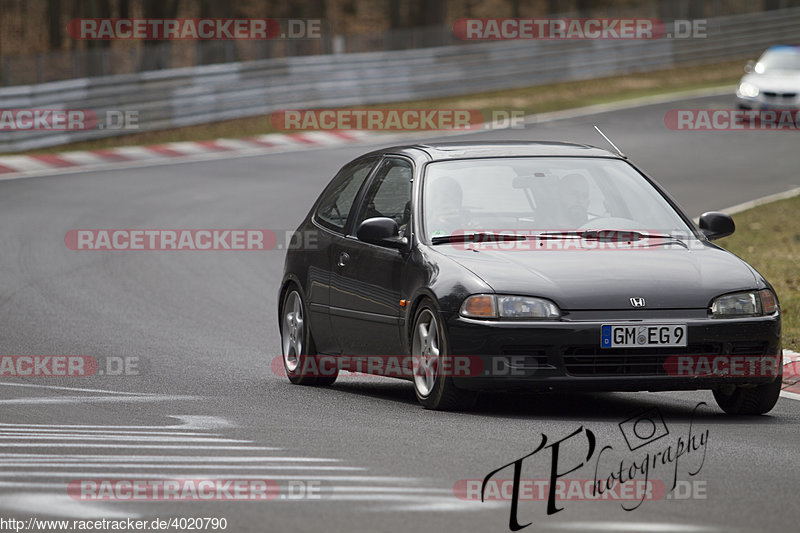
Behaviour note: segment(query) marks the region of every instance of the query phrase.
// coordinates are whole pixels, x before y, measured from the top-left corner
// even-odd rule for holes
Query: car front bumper
[[[453,373],[456,386],[467,390],[598,390],[615,391],[711,389],[725,384],[764,383],[773,381],[781,367],[781,315],[733,319],[709,319],[705,310],[684,311],[650,312],[643,319],[641,313],[634,318],[624,312],[593,313],[589,312],[573,313],[569,320],[530,322],[474,320],[456,316],[444,319],[448,329],[448,352],[454,356],[464,356],[474,371]],[[687,324],[687,346],[683,348],[601,348],[601,325],[622,323],[635,325]]]
[[[763,93],[754,98],[746,97],[737,94],[737,108],[745,110],[761,111],[768,110],[800,110],[800,97],[796,96],[788,98],[778,94],[774,96],[767,96]]]

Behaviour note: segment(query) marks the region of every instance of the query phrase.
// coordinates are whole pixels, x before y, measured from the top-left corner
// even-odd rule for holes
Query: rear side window
[[[376,157],[365,159],[361,159],[347,165],[339,172],[326,189],[321,199],[315,216],[318,222],[324,226],[336,231],[343,231],[347,221],[350,210],[363,183],[379,159]]]

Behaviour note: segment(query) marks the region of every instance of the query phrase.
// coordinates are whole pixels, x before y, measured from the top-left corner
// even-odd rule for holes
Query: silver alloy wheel
[[[413,373],[415,386],[420,396],[425,397],[429,396],[434,388],[435,382],[440,366],[440,344],[438,323],[434,314],[428,309],[424,309],[417,320],[413,336],[412,348]]]
[[[303,305],[298,291],[292,291],[287,298],[283,311],[284,316],[282,323],[282,347],[285,366],[289,372],[294,372],[300,363],[300,357],[303,353],[304,328]]]

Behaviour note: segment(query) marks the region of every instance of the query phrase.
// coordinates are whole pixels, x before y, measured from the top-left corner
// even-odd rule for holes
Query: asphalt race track
[[[800,401],[783,397],[768,416],[735,419],[723,416],[709,392],[559,395],[488,397],[471,413],[429,412],[418,406],[410,383],[382,378],[342,378],[330,389],[299,388],[271,371],[270,362],[280,354],[275,298],[284,260],[283,251],[137,252],[76,252],[66,248],[63,235],[74,228],[262,228],[282,231],[294,228],[338,167],[371,147],[351,146],[264,156],[0,181],[0,353],[5,354],[80,354],[133,365],[126,374],[73,378],[0,378],[0,517],[126,518],[225,517],[230,531],[509,531],[510,502],[457,498],[454,490],[536,450],[544,433],[550,444],[580,431],[560,444],[559,473],[587,460],[589,430],[598,444],[587,464],[564,478],[593,480],[600,447],[612,446],[598,467],[604,478],[622,461],[639,461],[647,454],[694,442],[677,460],[650,466],[649,478],[677,491],[626,512],[639,501],[584,501],[578,495],[557,504],[563,510],[548,516],[546,499],[521,501],[517,515],[527,531],[792,531],[800,521],[797,499]],[[532,125],[525,129],[475,133],[462,138],[560,140],[604,145],[591,126],[598,123],[625,152],[670,191],[692,216],[800,186],[798,138],[792,132],[676,132],[664,127],[663,114],[673,108],[731,107],[731,96],[691,100]],[[87,502],[69,496],[66,484],[79,479],[193,478],[272,479],[281,487],[281,496],[267,502]],[[662,415],[668,434],[642,448],[630,451],[618,424],[653,407]],[[522,479],[549,479],[553,448],[546,448],[524,461]],[[512,479],[511,466],[493,479]]]

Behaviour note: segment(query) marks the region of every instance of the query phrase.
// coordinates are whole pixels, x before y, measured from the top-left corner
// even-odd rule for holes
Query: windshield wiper
[[[449,243],[486,243],[502,241],[516,241],[527,240],[527,236],[523,235],[485,232],[473,232],[471,233],[462,233],[447,235],[436,236],[431,238],[431,243],[434,245]]]
[[[599,241],[604,242],[625,242],[636,241],[647,239],[662,240],[657,244],[676,243],[688,248],[685,242],[671,235],[667,234],[650,233],[633,230],[572,230],[568,231],[557,231],[540,233],[535,235],[535,238],[544,240],[570,237],[578,239]]]
[[[672,235],[667,234],[651,233],[632,230],[569,230],[567,231],[555,231],[529,235],[503,233],[483,232],[460,233],[448,235],[436,236],[431,238],[431,243],[435,245],[447,243],[474,243],[479,244],[506,241],[521,241],[526,240],[530,237],[540,240],[552,240],[566,237],[570,238],[604,242],[632,242],[650,238],[655,241],[651,245],[678,244],[688,249],[688,245],[682,240]]]

